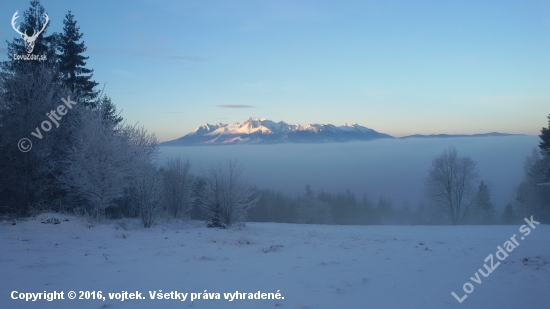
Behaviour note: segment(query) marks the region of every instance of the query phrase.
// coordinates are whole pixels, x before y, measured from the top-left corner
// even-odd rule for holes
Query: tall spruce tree
[[[502,222],[505,224],[512,224],[516,223],[517,220],[516,215],[514,211],[513,205],[510,203],[508,203],[505,208],[503,213]]]
[[[64,21],[63,33],[59,35],[59,43],[57,48],[60,53],[58,56],[59,69],[62,82],[75,94],[84,105],[94,107],[95,103],[94,101],[100,92],[93,89],[99,84],[92,80],[93,73],[93,69],[89,69],[85,67],[86,61],[89,57],[81,55],[87,50],[84,40],[79,43],[83,36],[83,33],[81,33],[73,14],[69,11],[66,15]]]
[[[24,62],[29,62],[36,65],[46,61],[50,67],[56,63],[56,47],[58,34],[54,33],[48,36],[47,31],[50,25],[50,21],[46,24],[45,14],[47,14],[43,6],[41,5],[39,0],[31,0],[29,8],[23,14],[23,18],[21,21],[20,13],[14,22],[15,26],[20,32],[25,33],[30,36],[40,31],[44,26],[44,30],[35,38],[34,47],[30,54],[38,56],[45,55],[47,59],[43,60],[29,61],[13,60],[15,55],[28,55],[24,39],[18,34],[14,33],[16,36],[12,42],[7,41],[7,47],[8,61],[3,61],[1,65],[3,71],[13,72],[21,68]]]
[[[550,114],[548,117],[548,128],[542,128],[539,136],[541,140],[539,144],[540,151],[542,155],[543,167],[544,179],[542,184],[550,186]]]
[[[541,142],[539,143],[539,147],[543,153],[543,155],[550,152],[550,114],[548,117],[548,128],[544,128],[544,126],[541,130],[541,135],[539,135]]]
[[[109,119],[115,123],[116,125],[120,123],[123,119],[117,111],[116,107],[113,102],[112,104],[111,98],[106,95],[102,95],[104,96],[100,98],[99,102],[99,106],[97,106],[97,108],[101,107],[103,114],[102,114],[104,119]]]
[[[494,224],[494,217],[495,213],[494,206],[491,201],[490,192],[489,187],[481,180],[475,199],[475,205],[478,216],[477,221],[482,224]]]

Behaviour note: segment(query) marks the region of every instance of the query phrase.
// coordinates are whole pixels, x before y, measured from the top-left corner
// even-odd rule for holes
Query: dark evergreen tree
[[[305,186],[305,191],[302,197],[300,197],[297,211],[296,211],[298,223],[315,224],[327,224],[331,223],[332,219],[329,204],[316,198],[309,184]]]
[[[54,70],[45,63],[35,65],[29,61],[24,61],[23,65],[11,74],[1,74],[0,85],[0,211],[24,216],[30,214],[31,210],[47,205],[53,207],[53,201],[57,199],[61,193],[58,189],[54,178],[56,155],[62,143],[60,137],[67,134],[70,124],[69,119],[76,111],[65,115],[63,125],[47,133],[39,124],[44,121],[44,116],[50,110],[52,106],[59,105],[60,98],[67,97],[68,92],[57,83]],[[36,139],[30,135],[29,130],[40,134],[40,138]],[[29,141],[24,144],[19,144],[23,137]]]
[[[81,33],[73,14],[69,11],[66,15],[64,21],[63,33],[59,35],[59,43],[56,47],[60,53],[58,56],[59,71],[62,82],[73,92],[84,105],[93,107],[95,100],[100,92],[93,89],[99,84],[92,80],[93,70],[85,67],[88,57],[82,55],[87,49],[84,41],[78,42],[83,38],[83,33]]]
[[[395,215],[391,200],[387,198],[381,197],[379,200],[378,205],[376,210],[378,217],[379,224],[395,224]]]
[[[539,136],[541,140],[539,144],[539,147],[541,151],[542,157],[543,162],[544,160],[544,167],[545,171],[544,172],[545,176],[544,181],[545,184],[550,184],[550,114],[548,117],[548,128],[542,128]]]
[[[116,106],[112,103],[111,98],[106,95],[104,95],[99,102],[99,106],[101,106],[102,114],[103,112],[103,117],[104,119],[108,119],[114,122],[115,125],[119,124],[123,119],[120,115],[121,114],[117,113]]]
[[[228,226],[227,225],[221,221],[221,217],[222,211],[220,203],[217,203],[214,208],[213,211],[213,215],[210,221],[207,222],[207,227],[212,228],[217,228],[224,229]]]
[[[412,224],[412,219],[413,215],[409,201],[405,201],[402,207],[396,210],[395,213],[395,219],[397,224],[402,225],[408,225]]]
[[[190,219],[197,220],[202,220],[206,221],[209,217],[207,213],[203,210],[203,202],[201,198],[200,199],[201,195],[204,190],[206,183],[203,178],[199,177],[195,183],[192,192],[192,196],[193,204],[190,211]]]
[[[541,135],[539,135],[541,141],[539,145],[539,147],[543,153],[543,156],[546,153],[550,152],[550,114],[548,117],[548,128],[544,128],[544,126],[541,130]]]
[[[37,34],[36,38],[34,38],[34,46],[31,53],[28,53],[28,45],[23,38],[19,35],[10,42],[7,41],[8,61],[4,61],[1,66],[3,71],[13,72],[20,68],[26,61],[36,65],[45,61],[51,68],[56,62],[56,47],[58,34],[54,33],[48,36],[47,31],[50,25],[49,20],[46,24],[46,12],[39,0],[31,0],[29,9],[23,13],[23,20],[20,20],[20,14],[19,13],[13,22],[15,27],[19,32],[31,37]],[[14,56],[29,55],[33,55],[39,58],[44,55],[46,59],[33,61],[14,60]]]
[[[476,221],[482,224],[490,224],[494,223],[494,206],[491,201],[490,195],[489,188],[483,181],[481,181],[475,199],[475,206],[478,216]]]
[[[257,206],[249,210],[247,217],[252,222],[275,222],[275,207],[278,206],[280,207],[284,205],[276,205],[276,193],[268,189],[265,189],[260,192],[260,195]]]
[[[375,212],[373,204],[366,194],[364,194],[362,200],[360,207],[360,210],[358,215],[361,221],[361,224],[374,224],[377,222],[377,218]]]
[[[517,219],[517,218],[512,205],[510,202],[505,208],[504,211],[503,216],[503,220],[502,220],[504,224],[512,224],[516,223]]]
[[[541,222],[547,223],[550,222],[550,188],[549,181],[546,177],[549,161],[543,157],[537,149],[533,148],[532,155],[525,160],[524,169],[524,175],[523,180],[517,188],[515,202],[516,200],[516,210],[519,217],[525,217],[533,215]]]

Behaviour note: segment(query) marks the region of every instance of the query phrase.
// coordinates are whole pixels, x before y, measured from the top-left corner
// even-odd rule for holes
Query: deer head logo
[[[23,39],[24,40],[26,49],[28,54],[32,53],[33,50],[35,45],[35,41],[40,34],[42,33],[46,26],[49,20],[48,14],[44,14],[45,20],[41,30],[37,32],[34,28],[32,36],[28,36],[26,32],[27,32],[28,28],[23,32],[19,31],[19,25],[16,29],[15,24],[15,20],[20,16],[16,16],[18,15],[18,11],[16,11],[12,18],[12,22],[11,23],[14,30],[19,34],[20,34]]]

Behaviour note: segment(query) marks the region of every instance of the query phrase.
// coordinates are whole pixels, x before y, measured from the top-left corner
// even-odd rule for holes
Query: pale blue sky
[[[537,0],[499,1],[229,1],[105,1],[41,0],[51,20],[49,32],[62,32],[62,20],[69,9],[74,14],[88,47],[88,67],[95,69],[94,80],[106,85],[106,90],[129,123],[138,122],[157,134],[161,141],[177,138],[205,123],[242,121],[250,116],[292,123],[357,123],[394,136],[440,133],[482,133],[494,131],[513,133],[538,134],[541,127],[547,125],[546,117],[550,112],[550,2]],[[6,42],[18,36],[9,24],[16,9],[23,13],[29,6],[29,1],[3,0],[2,5],[0,59],[6,60]],[[217,105],[248,105],[252,108],[222,108]]]

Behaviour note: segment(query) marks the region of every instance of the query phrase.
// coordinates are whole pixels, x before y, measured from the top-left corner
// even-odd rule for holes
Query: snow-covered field
[[[139,221],[110,221],[90,224],[86,219],[55,214],[46,214],[13,225],[5,221],[0,226],[0,308],[319,308],[548,308],[550,303],[550,226],[539,225],[521,241],[520,226],[336,226],[260,223],[250,223],[243,227],[224,230],[204,228],[200,222],[162,222],[150,229],[139,228]],[[472,281],[488,255],[493,254],[515,233],[519,244],[486,279],[478,273],[481,284]],[[65,300],[45,301],[11,300],[12,291],[28,293],[64,291]],[[235,295],[236,291],[250,293],[280,293],[284,299],[274,300],[224,300],[224,293]],[[70,291],[94,291],[101,291],[106,300],[69,300],[66,295]],[[165,293],[175,291],[188,294],[185,303],[178,300],[150,300],[150,290]],[[141,291],[144,300],[109,300],[109,293]],[[464,294],[463,285],[469,281],[475,289],[461,304],[450,294],[454,291],[461,298]],[[220,292],[220,300],[202,300],[205,289],[212,296]],[[190,301],[191,293],[201,294],[201,300]],[[52,218],[59,219],[60,224],[41,223]]]

